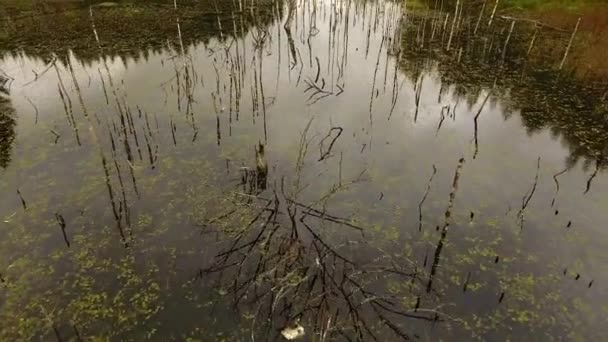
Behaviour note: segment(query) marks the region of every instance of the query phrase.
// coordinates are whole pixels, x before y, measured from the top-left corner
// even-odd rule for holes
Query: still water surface
[[[96,337],[117,340],[280,340],[282,328],[301,324],[308,340],[480,339],[485,340],[598,340],[606,334],[608,265],[608,199],[606,109],[592,91],[549,68],[524,62],[532,31],[522,26],[507,39],[509,23],[499,21],[472,36],[477,16],[453,24],[445,12],[415,12],[391,1],[319,0],[225,5],[133,4],[72,9],[14,21],[13,30],[25,24],[22,34],[6,29],[16,43],[4,50],[0,67],[7,78],[0,104],[3,112],[0,181],[0,236],[0,311],[2,340],[76,340]],[[37,20],[53,39],[44,41],[26,20]],[[61,31],[54,22],[65,22],[72,30]]]

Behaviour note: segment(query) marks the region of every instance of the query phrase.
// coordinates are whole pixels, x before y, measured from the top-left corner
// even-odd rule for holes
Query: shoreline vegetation
[[[534,25],[538,28],[543,27],[550,28],[561,34],[566,42],[574,35],[572,45],[564,69],[571,71],[576,78],[584,82],[597,83],[597,82],[606,83],[608,79],[608,3],[600,0],[468,0],[459,1],[453,0],[423,0],[423,2],[417,1],[407,1],[408,8],[415,11],[420,9],[441,10],[453,12],[457,3],[473,13],[481,13],[486,20],[494,14],[494,18],[507,22],[516,21]],[[547,53],[564,48],[563,46],[550,47]]]
[[[591,75],[594,80],[600,80],[604,82],[608,79],[608,3],[596,0],[512,0],[507,2],[506,11],[512,11],[520,13],[525,16],[543,23],[570,31],[575,28],[580,20],[572,52],[572,57],[575,62],[574,67],[576,76],[582,78]]]
[[[607,12],[594,22],[591,9],[527,10],[519,0],[419,0],[407,16],[400,0],[315,0],[300,0],[243,0],[176,0],[138,0],[110,2],[62,0],[0,0],[0,53],[10,66],[36,81],[48,71],[49,83],[28,87],[14,74],[18,89],[9,95],[11,78],[5,77],[7,97],[0,100],[0,141],[0,189],[13,194],[2,202],[5,238],[0,241],[0,340],[217,340],[270,339],[305,334],[319,340],[427,340],[432,338],[492,340],[564,336],[569,340],[600,339],[608,307],[602,306],[606,232],[599,232],[608,166],[608,106],[600,98],[608,96],[604,60],[590,61],[590,39],[605,39]]]

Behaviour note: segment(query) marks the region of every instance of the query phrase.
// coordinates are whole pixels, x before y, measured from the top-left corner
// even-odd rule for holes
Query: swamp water
[[[318,0],[243,2],[154,2],[104,3],[89,7],[43,8],[40,13],[5,13],[2,35],[0,118],[0,340],[87,340],[281,340],[283,328],[302,326],[308,341],[351,340],[599,340],[606,335],[608,308],[608,176],[608,125],[605,84],[581,84],[558,70],[570,33],[495,17],[477,7],[444,11],[412,10],[392,1]]]

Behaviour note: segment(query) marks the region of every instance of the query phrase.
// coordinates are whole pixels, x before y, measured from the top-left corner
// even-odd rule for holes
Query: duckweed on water
[[[299,326],[314,340],[476,339],[481,340],[553,339],[594,340],[604,335],[607,234],[599,229],[606,220],[606,115],[601,83],[582,83],[557,68],[568,34],[546,28],[539,29],[533,51],[528,53],[535,27],[518,22],[510,35],[511,22],[497,17],[474,33],[478,6],[464,1],[467,11],[437,10],[428,2],[406,8],[394,1],[318,1],[200,2],[124,2],[110,6],[39,8],[26,15],[3,11],[1,71],[13,78],[10,91],[0,97],[0,191],[7,195],[0,197],[0,340],[210,340],[276,339],[288,327]],[[470,12],[476,15],[453,20],[452,14]]]

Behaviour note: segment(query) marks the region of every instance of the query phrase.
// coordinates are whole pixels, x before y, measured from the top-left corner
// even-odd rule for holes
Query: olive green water
[[[601,340],[607,332],[608,232],[607,115],[603,84],[581,83],[556,70],[570,34],[541,29],[537,39],[560,46],[533,64],[526,57],[535,28],[518,23],[508,40],[510,23],[498,19],[473,33],[478,13],[454,23],[444,12],[412,12],[394,1],[180,2],[129,3],[43,7],[30,12],[5,11],[2,31],[0,150],[0,340],[156,340],[245,341],[283,340],[280,330],[297,322],[305,329],[307,341],[352,340]]]

